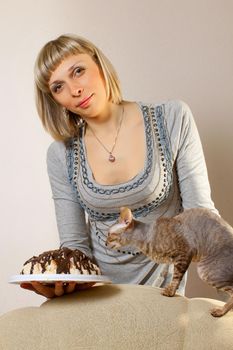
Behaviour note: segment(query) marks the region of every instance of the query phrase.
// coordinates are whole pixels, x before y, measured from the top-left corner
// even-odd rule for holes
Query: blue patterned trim
[[[155,106],[157,108],[142,105],[142,110],[145,121],[146,140],[148,155],[147,165],[145,170],[142,174],[139,179],[132,183],[121,186],[112,186],[108,190],[94,184],[88,177],[83,144],[81,136],[78,138],[72,140],[66,151],[67,164],[69,177],[70,182],[76,193],[81,206],[87,212],[91,219],[103,221],[114,220],[118,219],[119,213],[100,213],[89,208],[82,200],[78,188],[78,177],[82,172],[83,176],[83,184],[95,193],[102,195],[108,195],[127,192],[142,185],[149,175],[151,171],[153,158],[153,140],[152,129],[158,143],[158,147],[164,172],[163,187],[161,191],[155,200],[132,211],[135,218],[145,216],[161,204],[168,196],[171,188],[173,175],[172,174],[172,162],[170,142],[164,118],[164,105]]]
[[[88,174],[85,156],[84,145],[81,137],[79,140],[80,158],[80,162],[82,170],[83,181],[84,185],[88,187],[92,191],[101,195],[109,195],[126,192],[136,188],[143,184],[148,177],[151,171],[152,165],[153,150],[152,131],[150,125],[149,115],[149,111],[147,107],[146,107],[143,114],[144,116],[146,128],[146,133],[147,157],[147,165],[145,170],[138,180],[130,184],[119,186],[120,185],[115,186],[111,186],[111,188],[105,189],[97,184],[95,184],[88,178]]]
[[[66,145],[66,161],[68,172],[68,177],[73,189],[82,208],[87,212],[91,219],[96,220],[105,220],[107,221],[112,220],[116,220],[119,215],[119,213],[113,213],[115,214],[107,213],[101,213],[93,210],[89,208],[81,198],[79,190],[78,191],[77,181],[80,171],[80,161],[79,163],[80,155],[79,148],[80,140],[80,136],[79,138],[75,138],[71,140],[70,140],[69,144]]]
[[[170,141],[165,123],[164,112],[165,114],[164,105],[160,105],[155,107],[150,107],[144,106],[150,109],[150,113],[152,120],[152,124],[155,137],[158,143],[158,147],[160,154],[160,158],[162,162],[162,166],[164,171],[163,187],[156,199],[145,205],[134,210],[133,214],[135,218],[147,216],[153,210],[161,205],[164,200],[168,197],[172,184],[173,180],[172,165],[172,159],[171,152]]]
[[[75,140],[73,139],[71,140],[70,140],[69,144],[66,145],[66,161],[68,173],[68,175],[70,183],[72,183],[73,177],[73,170],[74,158],[74,154],[73,149]]]
[[[68,174],[69,182],[70,182],[75,193],[79,201],[80,201],[80,196],[74,181],[77,179],[78,175],[78,167],[79,169],[78,163],[79,155],[77,150],[75,150],[77,147],[78,139],[76,138],[72,138],[74,139],[70,139],[68,143],[66,145],[66,162]]]

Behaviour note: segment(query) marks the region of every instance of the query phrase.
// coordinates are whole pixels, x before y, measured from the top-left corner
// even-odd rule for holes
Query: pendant
[[[109,158],[107,159],[111,162],[114,162],[115,161],[115,157],[110,153],[109,154]]]

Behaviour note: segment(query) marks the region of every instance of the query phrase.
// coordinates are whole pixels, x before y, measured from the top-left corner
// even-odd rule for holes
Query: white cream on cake
[[[65,247],[57,250],[46,251],[38,256],[34,256],[30,259],[26,261],[20,274],[70,274],[101,275],[99,267],[94,263],[80,251],[77,249],[73,250]]]

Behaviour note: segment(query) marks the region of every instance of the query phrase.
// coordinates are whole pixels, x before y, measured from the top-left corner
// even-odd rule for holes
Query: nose
[[[76,97],[80,97],[83,91],[83,88],[75,86],[71,88],[71,92],[72,96]]]

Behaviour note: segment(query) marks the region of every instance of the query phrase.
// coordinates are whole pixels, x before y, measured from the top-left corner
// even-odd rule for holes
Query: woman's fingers
[[[69,293],[67,294],[74,292],[76,288],[76,282],[69,282],[65,288],[65,293]]]
[[[54,292],[55,296],[61,296],[65,293],[64,292],[63,282],[55,282],[55,287]]]
[[[46,297],[47,298],[53,298],[55,295],[55,289],[52,287],[47,286],[42,284],[43,283],[37,282],[31,282],[32,285],[36,293]]]
[[[76,286],[76,290],[84,290],[89,288],[96,284],[96,282],[88,282],[90,283],[85,283],[77,284]]]
[[[30,284],[32,283],[21,283],[20,286],[21,288],[33,291],[35,291],[32,285]]]
[[[33,291],[47,298],[59,297],[65,294],[69,294],[75,291],[87,289],[91,287],[96,283],[94,282],[86,283],[82,283],[80,284],[75,282],[71,282],[63,284],[63,282],[55,282],[55,284],[47,285],[45,285],[40,282],[34,282],[36,281],[29,283],[21,283],[20,286],[22,288]]]
[[[47,287],[38,282],[32,282],[30,283],[21,283],[20,286],[21,288],[26,289],[32,291],[36,293],[47,297],[48,294],[51,295],[52,295],[51,290],[49,290],[49,294],[48,291]]]
[[[31,290],[47,298],[52,298],[56,296],[62,296],[64,293],[63,282],[56,282],[55,285],[45,285],[39,282],[34,282],[36,281],[29,283],[22,283],[20,286],[25,289]]]

